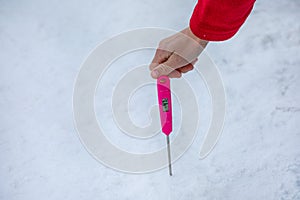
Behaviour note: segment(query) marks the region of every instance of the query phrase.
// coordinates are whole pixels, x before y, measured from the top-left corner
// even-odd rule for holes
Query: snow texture
[[[96,45],[118,33],[140,27],[160,27],[180,30],[187,26],[196,1],[152,0],[125,0],[119,1],[97,0],[7,1],[1,0],[0,5],[0,141],[0,199],[7,200],[66,200],[93,199],[110,200],[154,199],[191,200],[197,199],[208,200],[251,200],[255,199],[278,200],[295,200],[300,199],[300,63],[300,4],[299,0],[273,1],[261,0],[257,2],[252,13],[237,35],[228,41],[208,44],[207,51],[219,68],[226,89],[227,101],[227,118],[222,135],[214,151],[204,160],[199,160],[199,150],[210,119],[210,100],[202,79],[192,72],[184,76],[188,79],[195,81],[194,86],[199,92],[198,100],[201,113],[200,126],[196,140],[183,157],[174,163],[174,176],[169,178],[167,168],[151,173],[138,175],[122,173],[111,169],[97,162],[85,149],[78,137],[74,126],[72,108],[72,96],[74,83],[82,62]],[[117,129],[113,121],[108,120],[104,127],[110,140],[128,151],[143,152],[152,151],[165,144],[164,137],[157,136],[148,141],[128,141],[124,135],[117,134]],[[154,52],[140,51],[113,64],[102,81],[108,84],[134,65],[149,63]],[[148,116],[140,113],[156,101],[153,91],[155,86],[148,86],[143,90],[138,90],[131,101],[141,102],[136,106],[130,104],[132,120],[139,125],[146,125],[149,121]],[[102,96],[97,92],[96,112],[99,120],[109,119],[109,109],[98,110],[110,101],[111,86],[102,91]]]

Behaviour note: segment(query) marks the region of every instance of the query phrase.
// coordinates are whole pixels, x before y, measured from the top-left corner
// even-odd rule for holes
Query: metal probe
[[[172,170],[171,159],[171,155],[170,144],[169,135],[166,136],[167,140],[167,145],[168,155],[169,169],[169,175],[172,176]]]

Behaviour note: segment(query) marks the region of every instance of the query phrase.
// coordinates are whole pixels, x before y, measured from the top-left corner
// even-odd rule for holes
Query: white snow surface
[[[206,51],[218,66],[224,82],[227,98],[227,109],[225,126],[219,141],[212,153],[203,160],[199,160],[199,151],[210,120],[210,99],[202,79],[192,72],[183,76],[189,80],[194,81],[194,86],[199,92],[198,100],[201,113],[200,125],[196,139],[187,152],[173,164],[174,176],[169,178],[167,168],[147,174],[132,174],[119,172],[109,168],[96,161],[86,150],[79,140],[73,121],[72,98],[74,84],[82,63],[92,49],[98,44],[116,34],[137,28],[148,27],[158,27],[180,30],[187,26],[196,1],[121,0],[123,1],[93,0],[40,1],[36,0],[7,1],[1,0],[0,5],[0,180],[0,199],[7,200],[75,200],[79,199],[124,200],[142,199],[147,200],[159,199],[172,200],[251,200],[255,199],[276,200],[300,200],[300,22],[300,0],[273,1],[261,0],[256,2],[253,12],[238,33],[229,41],[209,43]],[[117,134],[117,128],[112,120],[107,120],[105,127],[108,138],[115,144],[129,151],[140,152],[152,151],[165,145],[165,138],[158,135],[150,140],[141,140],[129,141],[126,135]],[[153,85],[138,91],[133,98],[133,102],[139,102],[137,106],[130,105],[130,116],[135,123],[142,126],[150,122],[147,114],[140,114],[157,100],[151,91],[155,91]],[[142,51],[136,53],[136,60],[129,55],[113,65],[103,80],[107,84],[134,65],[144,64],[150,62],[154,52]],[[105,109],[105,103],[110,103],[110,94],[113,84],[103,90],[104,96],[96,96],[96,113],[100,121],[111,115],[109,109]]]

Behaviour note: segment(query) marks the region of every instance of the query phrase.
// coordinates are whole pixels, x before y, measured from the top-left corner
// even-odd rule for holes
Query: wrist
[[[206,46],[209,42],[209,41],[201,39],[194,34],[191,30],[189,26],[188,28],[184,29],[183,32],[185,34],[194,40],[204,48],[206,47]]]

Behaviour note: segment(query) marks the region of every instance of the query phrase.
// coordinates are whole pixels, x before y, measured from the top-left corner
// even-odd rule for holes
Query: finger
[[[182,73],[185,73],[194,69],[194,66],[191,64],[189,64],[187,65],[177,69],[179,71]]]
[[[149,67],[149,68],[151,71],[160,64],[164,62],[171,56],[172,52],[166,51],[161,49],[157,49],[155,53],[154,57]]]
[[[194,69],[194,65],[198,60],[198,58],[197,58],[190,63],[184,66],[177,69],[179,71],[182,73],[185,73]]]
[[[168,76],[171,78],[180,78],[182,75],[182,73],[176,70],[175,70],[171,72]]]
[[[165,64],[167,62],[160,64],[151,71],[151,75],[153,79],[154,77],[155,79],[159,77],[160,76],[165,75],[169,75],[173,70],[174,72],[174,69],[170,67]]]
[[[166,75],[170,74],[170,73],[176,69],[186,65],[187,64],[189,64],[184,59],[175,53],[172,53],[170,57],[165,62],[160,64],[153,69],[151,73],[151,76],[154,78],[158,78],[159,76]]]

